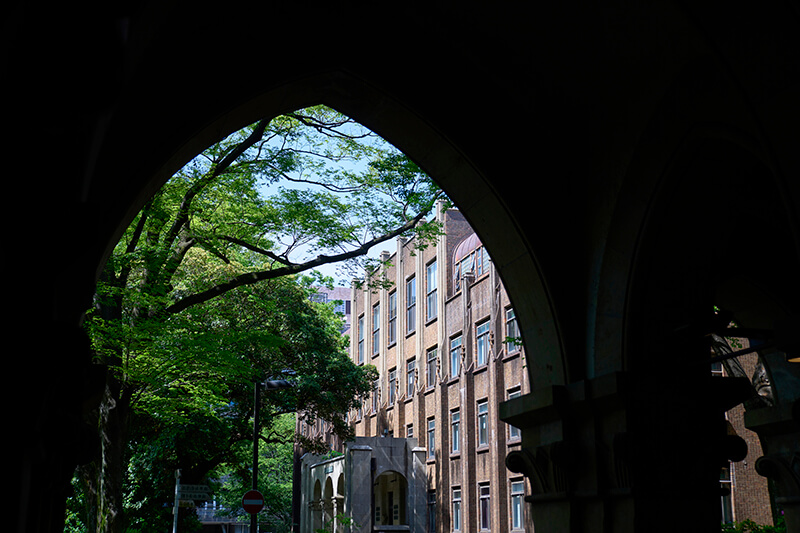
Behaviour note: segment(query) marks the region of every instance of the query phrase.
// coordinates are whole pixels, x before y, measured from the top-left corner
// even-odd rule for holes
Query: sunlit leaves
[[[330,108],[319,106],[256,122],[219,140],[181,168],[144,206],[126,230],[103,271],[94,304],[85,318],[97,361],[109,367],[116,397],[108,399],[107,412],[130,418],[131,488],[146,500],[169,475],[151,469],[174,467],[177,461],[198,475],[215,465],[234,460],[248,433],[254,383],[292,368],[295,387],[264,397],[262,407],[265,440],[283,414],[301,411],[309,421],[319,417],[331,422],[339,435],[346,438],[350,431],[341,414],[356,407],[376,377],[375,368],[353,366],[339,331],[340,322],[330,308],[309,302],[308,285],[292,276],[334,258],[351,260],[356,268],[366,265],[363,255],[372,246],[400,235],[414,235],[416,247],[436,239],[441,228],[428,220],[442,192],[413,162],[367,129]],[[129,505],[140,510],[142,499],[131,498]],[[137,485],[138,475],[147,476],[150,484]]]

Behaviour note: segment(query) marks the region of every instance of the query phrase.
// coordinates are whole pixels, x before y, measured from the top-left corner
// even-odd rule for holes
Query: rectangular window
[[[453,531],[460,531],[462,528],[462,524],[461,501],[462,501],[460,488],[454,488],[452,492],[452,525]]]
[[[396,342],[397,312],[397,294],[395,290],[388,295],[388,309],[387,340],[387,344],[390,345]]]
[[[450,374],[451,378],[458,377],[460,370],[461,355],[462,339],[460,335],[452,339],[450,343]]]
[[[438,353],[436,347],[427,352],[427,366],[426,370],[427,382],[426,384],[428,388],[434,387],[436,383],[437,372]]]
[[[415,387],[415,381],[416,365],[415,359],[410,359],[407,363],[406,382],[407,380],[407,390],[406,394],[409,399],[413,396]]]
[[[477,356],[476,365],[479,366],[485,365],[488,361],[489,353],[489,332],[490,322],[486,321],[476,326],[476,348]]]
[[[406,427],[406,437],[408,438],[412,438],[414,437],[413,424],[408,424]]]
[[[380,350],[380,304],[373,305],[372,314],[372,354],[377,355]]]
[[[416,279],[413,277],[406,281],[406,318],[407,332],[410,333],[415,331],[416,325]]]
[[[479,487],[479,500],[478,504],[479,518],[479,526],[481,531],[487,531],[491,529],[490,514],[490,489],[489,484],[481,484]]]
[[[451,453],[455,454],[460,451],[460,410],[455,410],[451,412],[451,430],[450,434],[451,444]]]
[[[484,446],[488,446],[488,400],[483,400],[478,402],[477,407],[477,422],[478,444],[479,447]]]
[[[357,324],[358,346],[358,363],[363,365],[364,361],[364,317],[362,314],[358,319]]]
[[[437,314],[437,263],[435,260],[426,266],[426,320],[430,320],[436,318]]]
[[[512,481],[510,494],[511,496],[511,524],[512,530],[523,530],[523,509],[524,487],[524,481]]]
[[[513,307],[506,309],[506,317],[505,330],[506,340],[508,347],[508,351],[512,352],[520,349],[520,334]]]
[[[475,252],[476,273],[476,277],[480,277],[480,276],[489,272],[489,257],[485,247],[481,246]]]
[[[518,440],[521,438],[521,434],[520,429],[514,426],[509,425],[509,441]],[[521,396],[521,392],[519,388],[508,392],[508,400]]]
[[[435,457],[435,418],[429,418],[427,424],[427,455],[430,460]]]
[[[460,269],[462,278],[470,274],[474,274],[474,255],[475,254],[471,253],[463,259],[460,264]]]
[[[397,386],[396,369],[394,368],[389,370],[388,396],[388,400],[389,406],[393,405],[396,400]]]

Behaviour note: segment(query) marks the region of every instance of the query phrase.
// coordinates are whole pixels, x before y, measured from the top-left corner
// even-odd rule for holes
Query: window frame
[[[461,355],[463,343],[463,336],[459,334],[450,339],[450,375],[452,379],[460,375],[461,367]]]
[[[416,276],[413,275],[406,279],[406,330],[407,334],[415,333],[416,329]]]
[[[436,490],[429,490],[427,494],[427,529],[428,533],[436,533]]]
[[[372,306],[372,356],[374,357],[380,354],[380,301]]]
[[[478,531],[491,531],[491,488],[488,482],[478,483]]]
[[[437,377],[438,353],[438,347],[430,348],[426,353],[426,385],[427,389],[432,389],[436,385]]]
[[[511,522],[510,526],[512,531],[522,531],[525,529],[524,522],[524,498],[525,488],[523,479],[513,479],[509,481],[510,509],[509,511]]]
[[[508,423],[508,438],[509,442],[517,442],[521,440],[521,429]],[[507,399],[510,400],[521,396],[522,394],[521,387],[517,386],[517,387],[510,389],[507,393]]]
[[[513,307],[507,307],[505,310],[505,320],[504,325],[507,350],[510,354],[519,351],[521,348],[521,342],[517,341],[513,341],[510,339],[520,339],[521,335],[520,336],[519,324]]]
[[[459,485],[451,489],[451,501],[452,531],[461,531],[463,519],[462,510],[462,491]]]
[[[437,273],[438,269],[437,260],[435,259],[426,265],[425,270],[426,296],[426,321],[430,321],[438,317],[437,299],[438,279]]]
[[[406,396],[409,398],[413,397],[416,387],[415,383],[416,373],[416,359],[415,357],[406,361]]]
[[[362,313],[357,320],[357,336],[358,340],[357,345],[357,360],[358,364],[364,364],[365,348],[364,344],[365,340],[364,331],[364,314]]]
[[[450,442],[451,440],[450,451],[451,455],[455,455],[460,453],[460,409],[455,409],[450,412]]]
[[[491,321],[487,319],[475,325],[475,333],[476,337],[475,353],[476,361],[475,363],[477,367],[483,366],[488,364],[490,356],[490,341]]]
[[[436,421],[435,417],[431,417],[427,419],[427,430],[426,434],[427,454],[427,459],[431,460],[435,459],[435,443]]]
[[[484,448],[489,446],[489,422],[488,411],[489,407],[488,403],[488,399],[477,400],[476,407],[476,421],[477,429],[476,433],[477,439],[477,444],[478,448]]]
[[[397,330],[397,291],[393,290],[388,294],[387,301],[387,345],[391,345],[395,344],[397,340],[396,336]]]

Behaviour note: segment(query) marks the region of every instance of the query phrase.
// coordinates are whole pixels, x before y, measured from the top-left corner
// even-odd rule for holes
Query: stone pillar
[[[756,471],[774,482],[775,505],[783,512],[787,531],[800,531],[800,445],[800,404],[797,400],[793,404],[779,403],[773,406],[745,411],[745,426],[759,435],[764,455],[756,462]]]
[[[410,452],[412,463],[408,478],[407,510],[406,514],[411,533],[425,533],[427,528],[427,486],[426,459],[427,449],[423,447],[414,447]]]
[[[345,472],[346,477],[345,514],[353,520],[349,532],[369,533],[372,529],[373,518],[372,513],[373,488],[372,469],[372,447],[365,445],[354,445],[347,448]]]
[[[674,531],[678,524],[662,517],[672,516],[691,521],[692,531],[719,531],[719,468],[725,459],[742,460],[740,438],[725,434],[724,411],[742,401],[749,385],[732,378],[712,378],[687,392],[683,383],[634,381],[625,373],[615,373],[590,380],[539,390],[501,404],[501,419],[522,429],[523,448],[507,455],[506,464],[511,471],[524,474],[530,482],[531,493],[526,496],[536,533],[566,532],[575,533],[598,533]]]
[[[337,495],[333,497],[333,524],[332,531],[339,533],[343,532],[344,530],[342,522],[339,518],[339,515],[344,514],[344,505],[343,496]]]

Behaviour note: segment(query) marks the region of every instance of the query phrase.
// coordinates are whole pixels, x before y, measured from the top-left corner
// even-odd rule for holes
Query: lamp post
[[[262,386],[267,390],[275,390],[293,387],[292,382],[282,379],[274,379],[263,382],[256,382],[254,388],[254,411],[253,454],[252,483],[252,490],[257,491],[258,473],[258,452],[259,430],[260,392]],[[257,512],[251,514],[250,533],[257,533]],[[289,371],[284,373],[294,372]]]

